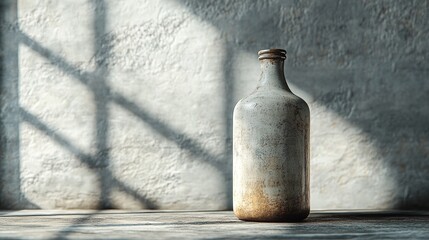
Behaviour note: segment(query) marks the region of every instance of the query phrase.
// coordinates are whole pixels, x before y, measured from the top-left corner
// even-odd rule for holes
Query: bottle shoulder
[[[303,99],[296,95],[291,92],[280,89],[257,89],[249,95],[239,101],[236,105],[235,109],[242,108],[252,108],[257,106],[262,107],[267,107],[275,105],[281,105],[285,106],[286,105],[290,107],[295,107],[302,110],[302,111],[309,112],[309,108],[307,103]]]

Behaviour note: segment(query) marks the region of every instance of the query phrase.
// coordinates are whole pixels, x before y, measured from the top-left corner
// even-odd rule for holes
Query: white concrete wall
[[[3,2],[2,55],[2,116],[1,205],[5,208],[101,208],[222,209],[231,208],[231,118],[234,104],[254,89],[259,76],[258,50],[273,47],[285,48],[288,52],[286,72],[290,87],[311,105],[311,205],[313,209],[376,208],[429,208],[429,124],[428,35],[428,1],[422,1],[221,1],[146,1],[20,0],[15,7],[14,1]]]

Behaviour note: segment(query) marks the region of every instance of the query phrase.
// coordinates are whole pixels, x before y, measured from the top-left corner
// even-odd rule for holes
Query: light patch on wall
[[[357,206],[363,209],[386,208],[392,207],[393,203],[392,200],[395,193],[395,181],[389,173],[389,167],[382,161],[383,157],[374,144],[374,140],[359,128],[350,123],[345,119],[317,102],[310,103],[311,117],[311,205],[312,209],[324,209],[328,208],[345,209],[351,209]]]
[[[91,68],[91,58],[93,54],[91,34],[88,28],[91,24],[91,11],[86,2],[76,7],[77,2],[70,1],[59,4],[52,2],[36,2],[20,1],[18,10],[20,16],[19,29],[16,29],[17,38],[21,40],[18,53],[19,65],[19,101],[21,110],[20,137],[20,168],[21,194],[41,208],[98,208],[100,193],[99,177],[98,173],[89,167],[93,159],[91,154],[95,153],[94,120],[95,105],[92,91],[83,82],[87,81],[90,74],[84,76],[83,72]],[[69,8],[75,8],[79,11],[69,11]]]
[[[98,175],[92,171],[77,157],[67,149],[56,141],[51,138],[52,134],[40,131],[39,127],[34,124],[33,120],[29,119],[30,113],[22,113],[24,121],[20,125],[21,132],[20,145],[20,150],[21,164],[20,170],[21,178],[21,189],[23,196],[40,207],[45,209],[66,208],[97,208],[100,191],[98,179]]]
[[[152,11],[159,14],[150,18],[141,18],[141,12],[135,16],[133,10],[127,20],[112,18],[109,27],[109,46],[111,54],[107,62],[110,69],[109,84],[113,92],[128,100],[112,104],[110,115],[110,151],[112,171],[120,181],[127,183],[140,194],[156,200],[156,204],[163,209],[225,209],[229,180],[222,173],[227,167],[225,152],[224,100],[218,97],[223,94],[224,89],[222,72],[224,51],[224,46],[216,30],[211,26],[189,17],[180,5],[171,6],[172,1],[158,3],[153,2]],[[204,41],[200,41],[202,32],[204,32]],[[128,21],[134,18],[139,18],[134,21]]]
[[[19,83],[19,102],[21,107],[35,114],[39,120],[44,122],[50,129],[63,135],[71,142],[82,151],[89,153],[92,151],[93,144],[95,140],[93,136],[93,130],[95,105],[93,102],[93,94],[87,87],[79,82],[61,69],[50,62],[50,60],[43,57],[27,45],[21,44],[19,48],[19,74],[20,78]],[[21,131],[21,138],[26,138],[26,131]]]

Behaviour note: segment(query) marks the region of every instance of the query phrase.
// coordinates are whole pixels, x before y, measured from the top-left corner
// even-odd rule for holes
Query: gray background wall
[[[259,74],[257,50],[273,47],[284,48],[288,51],[286,73],[291,89],[308,102],[311,110],[311,205],[313,209],[429,208],[429,41],[429,1],[147,1],[21,0],[17,2],[9,0],[1,2],[1,113],[0,204],[2,208],[135,208],[168,209],[225,209],[231,207],[231,119],[234,103],[254,90]]]

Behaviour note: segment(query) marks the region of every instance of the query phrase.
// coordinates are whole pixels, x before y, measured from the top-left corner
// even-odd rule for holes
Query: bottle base
[[[260,216],[252,216],[251,214],[247,215],[248,214],[239,214],[235,213],[236,217],[241,220],[243,221],[258,222],[301,222],[305,220],[308,216],[310,211],[308,210],[304,210],[297,213],[285,214],[280,215]]]

